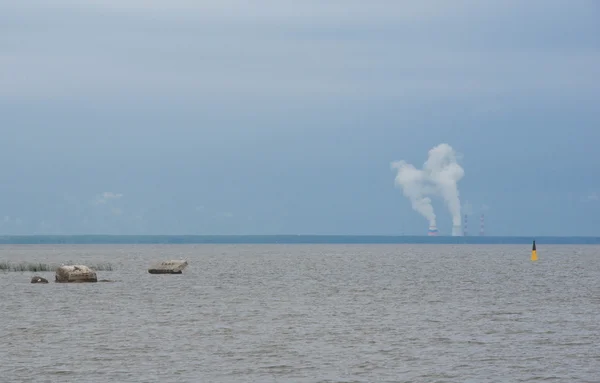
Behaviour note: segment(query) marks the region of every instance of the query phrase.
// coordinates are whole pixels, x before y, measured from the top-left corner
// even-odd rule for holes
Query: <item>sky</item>
[[[401,1],[317,0],[294,1],[188,0],[0,1],[0,234],[286,234],[427,235],[428,224],[394,183],[392,162],[402,160],[421,168],[431,148],[445,142],[457,152],[465,175],[457,184],[463,213],[470,213],[470,233],[478,233],[479,214],[485,213],[486,235],[600,235],[600,107],[600,4],[594,0]],[[433,199],[440,235],[450,235],[452,221],[442,199]]]

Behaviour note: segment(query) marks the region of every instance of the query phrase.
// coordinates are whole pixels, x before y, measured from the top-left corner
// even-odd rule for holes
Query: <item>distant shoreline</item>
[[[471,236],[463,237],[441,236],[436,237],[420,236],[352,235],[0,235],[0,245],[13,244],[526,244],[530,243],[535,239],[537,244],[600,244],[600,237],[520,236]]]

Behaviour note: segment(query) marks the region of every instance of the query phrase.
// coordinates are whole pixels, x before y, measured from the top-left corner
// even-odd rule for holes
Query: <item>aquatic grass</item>
[[[111,263],[105,262],[103,263],[93,264],[89,266],[92,270],[99,271],[113,271],[113,267]]]
[[[65,264],[82,264],[86,265],[95,271],[114,271],[113,264],[106,262],[95,264],[90,264],[78,262],[64,262],[60,264],[51,264],[35,262],[27,262],[13,263],[6,261],[0,261],[0,271],[9,272],[54,272],[60,265]]]
[[[3,261],[0,264],[0,270],[6,272],[10,271],[21,272],[31,271],[29,272],[55,271],[56,267],[52,265],[48,264],[40,263],[30,263],[28,262],[14,263]]]

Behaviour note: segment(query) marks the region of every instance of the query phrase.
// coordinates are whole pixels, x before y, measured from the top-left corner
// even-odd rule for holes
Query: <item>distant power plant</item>
[[[441,197],[445,203],[452,218],[452,236],[465,236],[469,235],[468,224],[468,214],[471,214],[470,209],[462,209],[458,184],[465,174],[464,170],[458,161],[458,156],[454,149],[446,143],[442,143],[429,150],[427,159],[420,170],[404,160],[391,162],[391,168],[396,171],[394,183],[396,187],[401,188],[404,196],[409,200],[412,208],[426,219],[429,225],[428,236],[438,236],[437,219],[432,202],[431,197]],[[481,217],[480,235],[484,236],[484,216],[482,212]],[[465,212],[464,219],[460,210]],[[482,210],[487,209],[482,206]]]
[[[463,219],[462,233],[460,226],[453,226],[452,231],[452,236],[469,236],[469,227],[468,214],[464,214]],[[480,226],[479,235],[484,237],[485,233],[485,217],[483,212],[480,217]],[[438,236],[439,232],[436,226],[429,226],[428,236]]]
[[[403,160],[391,162],[391,168],[396,170],[395,185],[402,188],[404,196],[410,201],[412,208],[424,217],[429,223],[428,236],[438,236],[436,221],[436,217],[430,196],[442,197],[452,217],[452,236],[462,236],[460,195],[457,184],[464,177],[464,171],[457,161],[457,155],[452,147],[446,143],[442,143],[429,150],[427,161],[423,164],[423,168],[419,169]]]

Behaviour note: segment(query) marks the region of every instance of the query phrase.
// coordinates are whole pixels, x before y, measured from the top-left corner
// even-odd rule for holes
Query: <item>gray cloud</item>
[[[594,192],[592,192],[590,193],[582,198],[581,197],[581,201],[587,203],[591,202],[595,202],[600,201],[600,197],[598,193]]]
[[[117,200],[123,197],[123,193],[108,192],[104,192],[100,194],[99,194],[94,201],[94,204],[98,205],[101,204],[105,204],[113,200]]]
[[[372,97],[405,99],[439,97],[445,98],[500,94],[516,90],[524,92],[579,91],[591,98],[599,92],[598,83],[588,79],[600,76],[600,54],[595,48],[599,38],[590,36],[587,44],[579,37],[566,34],[564,2],[556,1],[517,2],[437,1],[424,3],[395,1],[268,2],[248,3],[240,1],[121,1],[81,3],[73,1],[50,2],[38,0],[32,4],[0,3],[0,10],[8,32],[1,38],[3,49],[0,57],[4,74],[0,95],[4,100],[70,100],[85,97],[96,99],[143,98],[150,94],[159,99],[176,97],[208,102],[231,99],[269,100],[277,96],[313,103],[334,98],[358,101]],[[594,9],[594,4],[574,2],[569,7],[572,17],[582,17]]]

